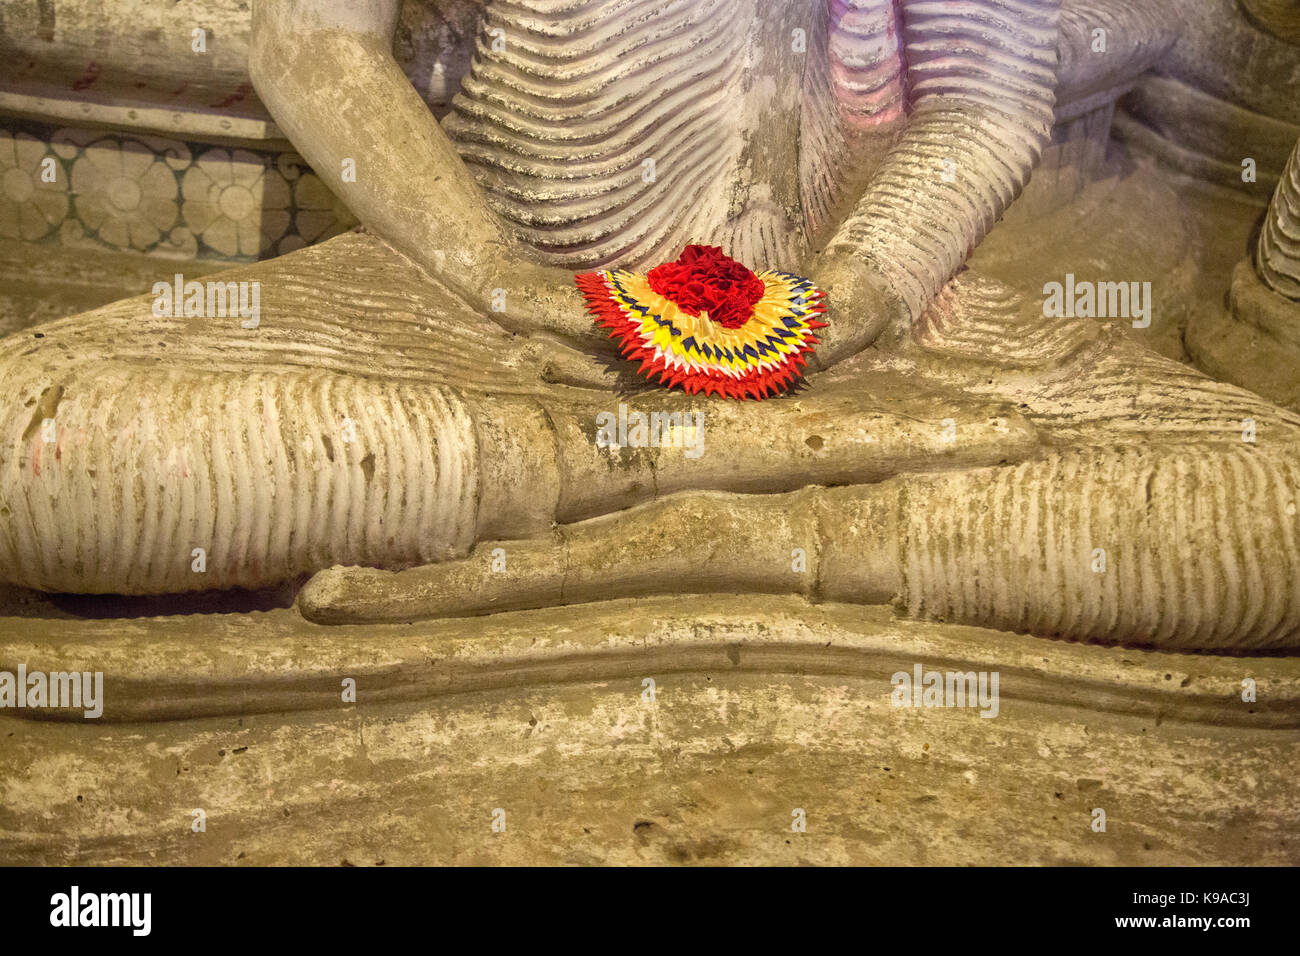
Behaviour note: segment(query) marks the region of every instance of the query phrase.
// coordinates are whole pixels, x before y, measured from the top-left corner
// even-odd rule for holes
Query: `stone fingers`
[[[396,572],[340,567],[320,572],[299,592],[298,605],[304,616],[321,623],[355,623],[463,616],[658,594],[694,594],[714,592],[809,592],[817,576],[807,570],[806,551],[816,552],[817,537],[815,500],[821,489],[807,489],[784,495],[683,494],[561,528],[545,538],[482,543],[465,559]],[[802,542],[803,556],[792,554],[791,540]]]

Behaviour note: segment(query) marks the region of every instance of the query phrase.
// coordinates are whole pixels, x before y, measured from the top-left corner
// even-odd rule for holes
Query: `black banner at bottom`
[[[748,935],[769,946],[782,934],[816,945],[837,928],[870,939],[891,928],[916,940],[935,932],[950,944],[997,934],[1000,939],[1074,940],[1135,938],[1147,942],[1196,936],[1228,945],[1285,925],[1294,894],[1294,873],[1285,869],[1083,869],[1079,868],[772,870],[594,872],[577,868],[543,873],[525,869],[445,869],[373,868],[123,869],[54,868],[5,870],[3,892],[6,940],[78,935],[80,944],[94,937],[131,944],[138,941],[241,942],[339,945],[352,938],[373,944],[376,932],[426,934],[431,923],[452,930],[498,946],[513,929],[533,944],[547,931],[590,934],[607,928],[630,945],[649,930],[648,946],[699,933],[704,946],[725,926],[728,951]]]

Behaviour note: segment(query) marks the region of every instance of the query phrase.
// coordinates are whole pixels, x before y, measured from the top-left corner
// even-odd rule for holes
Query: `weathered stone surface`
[[[1300,670],[1294,660],[1175,655],[1056,642],[992,631],[892,621],[886,610],[809,604],[796,599],[716,595],[688,608],[673,597],[419,625],[310,626],[290,611],[108,621],[8,619],[0,666],[57,669],[93,661],[106,672],[104,721],[0,719],[0,853],[10,862],[355,863],[852,863],[1295,864],[1297,799],[1288,774],[1300,746]],[[992,720],[974,710],[891,706],[891,677],[918,664],[929,670],[999,670],[1001,706]],[[1241,702],[1242,678],[1260,679],[1259,703]],[[344,676],[357,680],[357,705],[340,703]],[[190,832],[193,809],[207,810],[207,833]],[[807,811],[807,833],[790,831],[795,808]],[[1096,807],[1107,809],[1106,833],[1090,829]],[[496,808],[506,810],[506,832],[490,829]],[[655,680],[656,701],[642,700],[646,677]]]

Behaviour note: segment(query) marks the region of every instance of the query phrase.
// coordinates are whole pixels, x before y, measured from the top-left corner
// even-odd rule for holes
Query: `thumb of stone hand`
[[[533,368],[539,378],[548,383],[610,391],[616,388],[621,378],[618,359],[611,353],[591,354],[573,347],[546,332],[537,332],[525,339],[521,351],[521,363]]]

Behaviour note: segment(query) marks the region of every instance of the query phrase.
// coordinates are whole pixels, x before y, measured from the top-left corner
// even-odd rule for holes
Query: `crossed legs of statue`
[[[355,237],[249,270],[265,280],[262,337],[154,317],[146,300],[131,300],[11,338],[3,375],[20,411],[5,422],[0,570],[7,581],[50,590],[148,593],[270,584],[338,563],[410,570],[334,569],[321,574],[302,592],[302,609],[318,621],[411,618],[664,592],[795,591],[823,600],[895,603],[907,613],[1049,634],[1192,648],[1291,647],[1299,625],[1295,450],[1300,420],[1250,394],[1100,334],[1077,337],[1061,327],[1059,354],[1046,364],[985,377],[982,366],[959,357],[962,326],[950,318],[941,345],[925,338],[929,320],[811,382],[812,388],[777,401],[739,404],[652,391],[630,396],[557,384],[547,357],[480,320],[371,239]],[[671,435],[664,448],[610,449],[596,440],[597,419],[620,404],[702,427],[708,452],[692,459]],[[1247,418],[1264,441],[1243,443],[1239,431]],[[499,546],[507,557],[501,572],[489,558]]]
[[[1035,442],[1032,428],[998,403],[926,396],[923,389],[875,401],[863,389],[838,387],[761,405],[697,399],[658,390],[632,395],[563,385],[569,353],[502,332],[369,236],[355,235],[220,278],[262,282],[260,325],[242,330],[237,321],[156,316],[147,295],[17,334],[6,341],[0,370],[13,410],[0,425],[0,575],[6,582],[51,591],[145,594],[270,585],[338,563],[398,567],[463,555],[479,540],[540,534],[553,525],[612,511],[685,489],[786,492],[809,484],[877,481],[900,470],[980,465],[1024,456]],[[708,453],[688,456],[680,441],[619,459],[593,441],[597,417],[622,403],[698,421]]]
[[[927,337],[932,315],[885,348],[813,382],[826,392],[856,394],[823,431],[850,430],[873,405],[869,387],[901,371],[949,390],[964,377],[966,389],[1008,403],[1006,456],[950,471],[939,455],[872,484],[839,470],[837,488],[811,487],[777,495],[686,492],[522,540],[483,542],[464,559],[395,573],[337,568],[316,575],[299,597],[305,614],[320,621],[348,622],[460,615],[651,594],[743,591],[800,593],[817,600],[884,604],[916,616],[1059,636],[1185,649],[1289,647],[1300,637],[1300,557],[1297,553],[1300,419],[1243,390],[1222,384],[1098,329],[1078,336],[1077,324],[1045,319],[1028,328],[1022,315],[982,308],[978,300],[958,310],[951,303],[973,285],[987,294],[990,282],[966,272],[954,282],[943,342]],[[994,372],[958,357],[977,324],[982,335],[1004,320],[1007,342],[1020,337],[1051,341],[1048,363]],[[785,426],[778,402],[745,411],[775,431]],[[1027,448],[1020,430],[1027,422],[1038,438]]]

